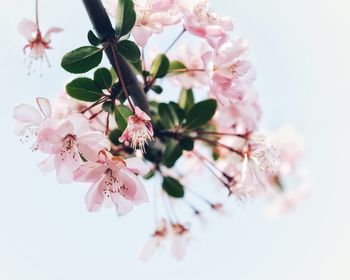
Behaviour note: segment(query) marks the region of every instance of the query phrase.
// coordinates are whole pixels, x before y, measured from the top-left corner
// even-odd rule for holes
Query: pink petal
[[[146,46],[149,39],[152,35],[152,31],[150,29],[137,26],[135,26],[132,30],[132,35],[136,42],[139,46],[144,47]]]
[[[104,187],[104,183],[106,179],[106,175],[101,177],[98,181],[94,182],[92,186],[90,188],[85,197],[85,201],[87,206],[87,210],[90,212],[95,212],[99,211],[102,206],[105,199],[105,197],[102,191]]]
[[[153,237],[145,244],[140,253],[139,258],[143,261],[148,261],[154,253],[157,248],[160,244],[160,240],[158,238],[154,237]]]
[[[64,120],[48,119],[43,121],[39,127],[38,132],[37,140],[38,142],[38,146],[40,150],[46,153],[58,153],[60,148],[62,144],[62,139],[68,135],[73,133],[73,127],[71,123]]]
[[[72,182],[74,179],[74,172],[79,168],[81,161],[78,151],[76,147],[74,147],[69,151],[63,151],[62,149],[61,153],[57,154],[55,158],[56,175],[58,183],[59,183],[63,184]]]
[[[133,172],[138,175],[138,174],[142,175],[146,175],[150,170],[149,166],[140,158],[136,157],[132,157],[125,160],[127,168]]]
[[[89,120],[80,113],[72,113],[67,116],[66,119],[67,120],[72,123],[73,127],[74,127],[73,132],[74,135],[79,136],[80,136],[86,133],[90,130],[90,125]]]
[[[110,142],[105,135],[100,132],[96,131],[92,132],[90,132],[78,138],[79,148],[79,150],[86,159],[90,161],[97,161],[98,159],[98,155],[101,150],[109,150],[110,148]]]
[[[184,257],[186,253],[186,249],[188,241],[187,236],[185,235],[175,235],[172,242],[171,249],[172,255],[178,260],[182,260]]]
[[[146,121],[150,121],[151,119],[148,115],[137,106],[135,106],[135,115],[142,120]]]
[[[46,119],[51,117],[52,113],[52,109],[49,100],[47,98],[39,97],[37,98],[36,99],[37,103],[41,112]]]
[[[39,125],[43,120],[43,118],[38,110],[34,107],[30,105],[24,104],[22,104],[14,108],[13,113],[13,117],[16,121],[26,123],[33,125]]]
[[[63,31],[63,29],[58,27],[51,27],[45,34],[43,38],[45,40],[43,41],[49,42],[51,39],[51,34],[54,33],[58,33]]]
[[[130,212],[133,208],[133,206],[131,202],[125,199],[121,196],[118,194],[112,194],[111,197],[116,206],[116,210],[119,215],[125,215]]]
[[[53,171],[55,168],[55,156],[53,155],[51,155],[46,158],[46,159],[39,163],[39,169],[43,172],[47,173]]]
[[[37,25],[32,21],[27,19],[23,19],[19,24],[18,27],[18,32],[23,36],[29,41],[33,40],[33,38],[32,33],[36,32],[38,29]]]
[[[74,172],[74,180],[80,182],[94,182],[101,178],[105,172],[107,167],[105,165],[93,162],[84,162],[86,163],[82,163],[80,167]]]
[[[124,182],[127,187],[127,190],[123,191],[122,194],[125,198],[131,201],[135,204],[138,204],[149,201],[145,190],[143,185],[138,178],[138,177],[131,172],[125,168],[122,168],[118,173],[118,177],[123,184]]]

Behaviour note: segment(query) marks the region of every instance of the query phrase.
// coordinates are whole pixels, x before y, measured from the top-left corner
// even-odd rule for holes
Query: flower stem
[[[38,0],[36,0],[35,4],[35,8],[36,22],[37,27],[39,30],[39,17],[38,13],[39,15],[38,8]]]
[[[186,30],[184,27],[183,30],[181,32],[169,46],[165,51],[164,54],[167,54],[170,50],[182,36],[186,31]]]
[[[117,74],[119,78],[123,91],[133,112],[134,113],[135,113],[135,109],[133,104],[130,98],[127,87],[124,80],[121,69],[119,63],[116,53],[113,43],[112,44],[110,47],[112,51],[114,62],[116,69]]]

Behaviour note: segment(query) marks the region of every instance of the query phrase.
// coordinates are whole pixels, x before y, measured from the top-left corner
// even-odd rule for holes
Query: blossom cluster
[[[127,1],[105,0],[106,8],[110,17],[116,21],[115,32],[108,38],[100,38],[90,31],[88,36],[91,46],[81,47],[65,55],[62,60],[62,67],[72,73],[84,73],[98,66],[102,59],[103,51],[107,50],[114,69],[100,68],[95,71],[94,78],[80,77],[70,82],[52,105],[45,97],[36,98],[37,108],[23,103],[14,109],[13,117],[16,121],[16,132],[23,142],[31,141],[31,149],[48,155],[39,166],[44,172],[55,171],[58,183],[86,182],[91,184],[85,198],[88,211],[99,211],[103,206],[114,207],[118,214],[125,215],[138,204],[150,201],[144,183],[147,179],[160,178],[163,182],[156,190],[156,200],[162,201],[162,208],[157,201],[151,200],[163,212],[156,214],[156,229],[140,254],[142,259],[148,259],[159,246],[170,241],[172,254],[180,260],[185,254],[187,245],[191,238],[189,223],[178,219],[176,213],[177,202],[183,199],[196,217],[202,218],[204,210],[188,200],[188,192],[214,211],[224,212],[223,204],[192,189],[189,183],[197,172],[211,174],[213,185],[217,184],[239,203],[264,195],[271,201],[265,212],[274,217],[291,209],[310,192],[307,177],[298,171],[298,165],[303,153],[303,143],[297,133],[288,126],[274,132],[262,132],[259,127],[262,111],[254,88],[255,72],[248,58],[248,46],[245,40],[234,35],[233,18],[219,15],[210,9],[206,0],[141,0]],[[40,59],[46,56],[45,51],[50,48],[49,33],[62,31],[58,28],[50,29],[43,38],[38,25],[28,21],[20,23],[20,31],[28,41],[26,47],[31,49],[31,58]],[[180,33],[165,51],[150,60],[146,53],[151,37],[163,33],[170,26],[178,26]],[[163,88],[158,83],[162,78],[180,89],[181,94],[167,103],[162,101]],[[178,42],[185,36],[200,43],[196,46]],[[207,99],[196,101],[204,93]],[[121,9],[124,16],[120,24]]]

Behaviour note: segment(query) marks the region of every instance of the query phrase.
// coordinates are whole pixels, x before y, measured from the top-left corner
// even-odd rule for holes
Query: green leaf
[[[163,178],[162,189],[170,196],[176,198],[180,198],[184,197],[185,192],[184,191],[184,187],[179,181],[172,177],[168,176],[167,176]]]
[[[136,13],[134,9],[134,4],[132,0],[118,0],[117,8],[116,13],[116,24],[115,28],[116,30],[116,34],[120,37],[121,37],[129,33],[135,24],[136,20]]]
[[[212,154],[212,158],[215,160],[213,161],[217,161],[220,157],[220,155],[219,152],[217,150],[213,149]]]
[[[179,121],[180,126],[181,125],[185,117],[185,111],[181,108],[180,107],[177,103],[171,101],[170,103],[169,101],[169,104],[173,109],[176,113],[177,117]]]
[[[171,129],[176,127],[179,126],[180,122],[174,107],[169,104],[163,103],[159,103],[158,108],[158,112],[160,117],[160,121],[164,128],[167,129]]]
[[[136,73],[137,74],[142,74],[142,64],[141,60],[139,60],[135,62],[130,62],[131,66],[132,66]]]
[[[195,104],[192,107],[189,111],[187,115],[185,127],[189,129],[192,129],[197,128],[209,122],[215,114],[217,106],[217,102],[213,99],[208,99]]]
[[[150,71],[150,75],[156,78],[160,78],[164,77],[168,73],[169,65],[170,64],[169,60],[165,54],[158,54],[154,60],[153,60]]]
[[[115,109],[115,105],[114,102],[110,101],[107,101],[102,104],[102,109],[106,112],[112,114],[113,114]]]
[[[132,115],[132,112],[130,108],[124,105],[119,105],[115,107],[115,119],[119,129],[123,132],[126,128],[127,127],[128,117]]]
[[[136,62],[140,61],[141,51],[140,53],[139,47],[133,42],[128,40],[124,40],[117,43],[117,50],[119,54],[120,54],[126,59],[130,62],[136,63]]]
[[[187,69],[187,67],[180,61],[171,61],[169,67],[168,72],[174,74],[179,74],[184,73]]]
[[[84,46],[86,47],[81,47],[70,52],[64,55],[61,62],[61,66],[68,72],[77,74],[80,73],[84,73],[98,66],[102,59],[103,53],[103,49],[98,48],[93,46]]]
[[[152,170],[150,171],[145,175],[142,177],[146,180],[148,180],[154,177],[155,176],[155,172]]]
[[[79,100],[91,102],[95,102],[101,98],[103,93],[96,83],[92,79],[86,78],[77,78],[72,81],[66,85],[66,90],[69,95],[74,98]]]
[[[157,85],[152,85],[151,89],[157,94],[161,94],[163,92],[163,88],[161,86]]]
[[[183,149],[187,151],[192,151],[194,147],[194,140],[188,137],[183,137],[185,138],[180,139],[179,144],[181,147]]]
[[[100,45],[103,42],[93,33],[94,32],[90,30],[88,33],[87,38],[88,36],[88,40],[91,45],[96,46]]]
[[[110,72],[107,68],[99,68],[101,69],[97,69],[94,74],[94,80],[98,86],[102,89],[109,89],[112,85],[112,76]]]
[[[187,112],[189,111],[192,106],[193,106],[195,102],[193,93],[192,89],[182,89],[182,91],[181,91],[178,103],[181,108]]]
[[[122,131],[118,129],[115,129],[110,132],[109,137],[110,141],[115,145],[119,145],[120,144],[119,139],[119,138],[122,134]]]
[[[171,138],[167,141],[165,150],[163,156],[162,163],[167,167],[173,167],[178,159],[182,156],[182,149],[178,144],[178,142],[174,139]]]

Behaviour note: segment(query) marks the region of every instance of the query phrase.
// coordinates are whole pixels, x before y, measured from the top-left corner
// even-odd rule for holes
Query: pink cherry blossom
[[[294,209],[304,200],[310,195],[312,190],[311,185],[306,179],[301,185],[291,189],[289,189],[279,193],[266,207],[264,211],[267,216],[272,219],[276,219],[285,214],[289,213]]]
[[[218,91],[220,87],[224,91],[230,88],[233,88],[243,84],[248,85],[252,84],[255,79],[255,73],[252,69],[251,63],[244,58],[247,52],[247,45],[245,41],[240,38],[236,38],[238,39],[228,40],[224,39],[220,41],[213,55],[212,78],[212,83],[216,84],[215,90]]]
[[[148,261],[150,259],[157,249],[159,249],[165,241],[169,234],[169,230],[168,225],[165,219],[161,219],[156,229],[152,235],[150,240],[148,240],[142,249],[140,253],[140,259],[144,261]]]
[[[47,159],[39,166],[44,170],[49,170],[56,169],[57,179],[59,183],[69,183],[73,181],[73,172],[78,169],[82,162],[81,156],[88,160],[92,161],[97,160],[98,151],[105,149],[109,149],[110,144],[106,136],[99,132],[89,130],[90,129],[88,120],[80,114],[72,114],[63,119],[48,119],[41,123],[38,129],[37,140],[39,150],[50,155],[49,159]]]
[[[242,164],[242,169],[240,178],[238,183],[232,186],[231,192],[237,197],[245,199],[254,196],[261,191],[267,189],[270,185],[268,178],[277,173],[278,163],[278,155],[275,148],[269,143],[267,141],[265,136],[260,134],[252,134],[245,145],[244,150],[244,158]]]
[[[50,103],[48,99],[39,96],[36,100],[38,107],[38,109],[30,105],[26,104],[22,104],[14,108],[13,113],[13,117],[16,121],[15,126],[15,130],[16,134],[22,138],[21,142],[27,142],[31,138],[36,137],[38,128],[43,121],[51,117],[52,111]],[[32,146],[32,150],[37,150],[37,143],[35,140]]]
[[[277,130],[270,133],[269,136],[272,142],[276,147],[280,155],[280,160],[279,173],[283,176],[289,175],[293,171],[294,171],[297,166],[298,162],[304,153],[305,145],[304,141],[300,134],[298,134],[296,130],[290,125],[286,125],[281,127]]]
[[[202,56],[207,50],[207,45],[203,44],[197,49],[193,48],[186,44],[182,44],[178,49],[174,58],[174,60],[179,61],[186,66],[187,71],[180,73],[175,73],[171,80],[175,85],[180,86],[185,89],[196,88],[201,88],[208,85],[209,79],[205,64],[203,60]]]
[[[172,238],[171,251],[173,256],[178,260],[182,260],[185,256],[188,244],[191,238],[189,232],[188,228],[181,224],[177,223],[172,225]]]
[[[88,211],[95,212],[99,210],[103,205],[107,206],[111,205],[116,207],[117,212],[122,215],[127,214],[133,207],[135,205],[148,201],[144,186],[135,174],[145,175],[149,170],[145,165],[142,160],[138,158],[124,159],[120,157],[113,156],[109,153],[105,151],[100,152],[98,161],[94,162],[85,162],[77,169],[74,175],[74,180],[81,182],[93,182],[85,198]]]
[[[30,49],[30,55],[29,53],[30,60],[40,60],[47,59],[46,54],[46,50],[51,48],[51,37],[52,33],[58,33],[64,30],[57,27],[51,27],[43,36],[40,29],[38,25],[33,21],[27,19],[23,19],[19,24],[18,29],[19,33],[24,36],[28,43],[25,45],[24,50]]]
[[[185,20],[184,21],[185,28],[191,33],[202,38],[206,38],[210,44],[213,39],[219,39],[224,36],[225,36],[227,32],[233,30],[233,22],[232,18],[226,17],[221,17],[211,10],[207,9],[208,0],[179,0],[179,5],[181,10],[184,15]]]
[[[73,113],[79,113],[85,111],[91,104],[91,102],[86,102],[75,99],[69,96],[66,91],[61,91],[58,96],[54,101],[52,105],[52,113],[54,118],[64,118],[69,115]],[[84,114],[89,120],[91,129],[97,131],[104,133],[106,128],[106,124],[105,123],[108,113],[102,110],[102,103],[86,111]],[[111,128],[116,126],[115,118],[112,116],[110,116],[109,121]]]
[[[240,134],[244,134],[255,130],[258,126],[262,113],[261,109],[257,101],[257,94],[253,89],[249,88],[245,88],[244,93],[239,93],[233,98],[229,104],[225,104],[225,106],[219,103],[219,108],[215,118],[216,123],[220,131],[225,132],[230,132]]]
[[[119,137],[119,141],[123,143],[123,142],[128,141],[130,142],[133,149],[140,149],[145,153],[145,146],[150,140],[153,141],[153,136],[154,134],[152,125],[150,121],[151,119],[146,113],[142,111],[139,107],[135,106],[135,114],[130,116],[128,119],[128,123],[127,127],[123,133],[121,137]]]
[[[134,0],[134,5],[136,13],[136,20],[135,25],[131,33],[138,45],[145,47],[150,37],[154,34],[158,34],[163,32],[164,26],[174,25],[180,22],[181,16],[177,7],[175,4],[177,2],[174,0]],[[107,10],[111,16],[115,17],[116,5],[116,0],[107,0]]]
[[[170,249],[173,256],[178,260],[182,260],[186,254],[187,246],[191,238],[189,233],[189,229],[182,224],[178,223],[171,224],[164,219],[162,219],[159,223],[156,229],[151,238],[145,245],[142,249],[140,255],[140,259],[144,261],[149,260],[156,250],[160,248],[166,241],[170,241]]]

